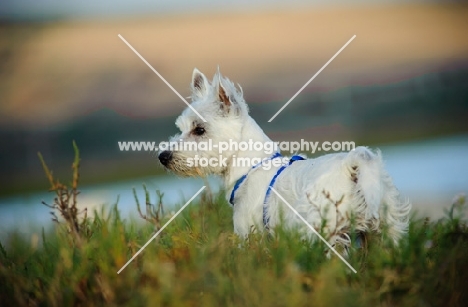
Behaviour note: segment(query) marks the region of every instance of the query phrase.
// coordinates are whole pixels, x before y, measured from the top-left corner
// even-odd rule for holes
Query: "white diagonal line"
[[[136,55],[154,72],[157,76],[159,76],[162,81],[166,83],[166,84],[183,102],[190,108],[205,122],[207,121],[191,106],[181,94],[177,92],[165,78],[155,69],[136,51],[137,50],[133,48],[133,46],[128,43],[119,33],[118,36]]]
[[[305,219],[287,202],[274,188],[270,186],[271,190],[292,210],[315,234],[339,257],[354,273],[358,273],[357,272],[340,254],[322,237]]]
[[[268,122],[271,122],[284,108],[290,104],[292,100],[296,98],[296,97],[303,89],[309,85],[309,83],[313,81],[334,59],[353,41],[356,36],[355,34],[336,54],[317,72],[298,92],[275,114]]]
[[[120,274],[125,268],[127,266],[148,246],[150,242],[156,238],[165,228],[165,227],[173,221],[177,216],[179,214],[187,207],[196,196],[202,192],[202,190],[206,188],[206,186],[204,186],[189,200],[188,200],[186,204],[176,213],[174,215],[164,226],[162,226],[160,230],[142,247],[116,274]]]

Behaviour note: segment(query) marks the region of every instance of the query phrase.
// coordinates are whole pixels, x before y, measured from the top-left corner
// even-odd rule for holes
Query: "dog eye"
[[[193,131],[194,134],[200,136],[204,134],[205,133],[205,129],[202,127],[196,127]]]

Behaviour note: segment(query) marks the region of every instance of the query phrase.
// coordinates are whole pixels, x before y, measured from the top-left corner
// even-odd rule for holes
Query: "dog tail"
[[[381,179],[383,167],[383,164],[380,152],[374,153],[366,147],[357,147],[356,149],[350,152],[352,169],[356,171],[355,180],[357,189],[364,199],[366,205],[365,218],[368,221],[372,219],[379,219],[379,208],[383,198],[383,185]]]
[[[411,208],[409,201],[402,201],[398,191],[394,185],[391,178],[384,168],[384,165],[380,151],[375,153],[365,147],[359,147],[351,152],[352,162],[356,169],[356,187],[364,199],[365,207],[365,218],[371,229],[378,230],[380,221],[385,221],[385,228],[390,236],[396,243],[403,233],[407,231],[408,226],[409,212]]]

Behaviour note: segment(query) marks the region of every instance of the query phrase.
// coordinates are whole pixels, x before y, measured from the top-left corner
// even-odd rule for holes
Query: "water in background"
[[[427,215],[439,218],[442,214],[442,208],[450,205],[455,195],[468,192],[468,135],[456,136],[380,147],[388,170],[393,179],[403,196],[410,198],[419,215]],[[167,212],[174,209],[175,205],[181,205],[200,189],[205,183],[201,178],[180,178],[170,175],[164,176],[138,179],[130,181],[82,187],[79,197],[79,204],[82,208],[87,207],[89,211],[105,209],[109,210],[119,197],[118,207],[124,218],[138,218],[132,188],[135,187],[141,203],[144,203],[144,192],[141,184],[145,183],[151,193],[152,202],[156,202],[156,189],[164,192],[163,203]],[[42,200],[51,203],[53,198],[53,193],[40,193],[11,197],[0,199],[0,238],[5,237],[13,228],[26,235],[39,230],[44,226],[50,226],[52,222],[48,208],[41,204]],[[208,183],[214,193],[218,192],[220,188],[220,181],[215,178],[209,178]]]

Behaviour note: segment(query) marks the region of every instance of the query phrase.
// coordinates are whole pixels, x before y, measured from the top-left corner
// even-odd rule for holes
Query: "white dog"
[[[281,222],[288,228],[294,228],[309,234],[311,239],[314,235],[286,204],[271,190],[270,185],[318,231],[322,231],[332,246],[339,244],[346,248],[351,244],[350,234],[352,230],[365,233],[370,230],[379,231],[384,224],[391,238],[396,242],[407,229],[409,212],[411,207],[410,202],[401,200],[398,192],[384,168],[380,152],[375,153],[364,147],[359,147],[347,153],[330,154],[314,159],[305,159],[300,156],[285,159],[278,153],[268,153],[263,150],[242,150],[236,146],[224,147],[221,155],[219,148],[229,141],[231,145],[235,143],[273,143],[248,113],[248,107],[243,97],[242,89],[238,90],[231,81],[222,77],[218,70],[211,84],[202,73],[195,69],[192,78],[192,107],[207,121],[205,122],[190,108],[185,109],[175,122],[181,133],[172,138],[170,142],[199,144],[210,141],[213,148],[178,148],[159,152],[159,161],[169,170],[184,176],[203,176],[211,174],[219,175],[223,179],[228,201],[232,204],[234,212],[234,231],[241,236],[245,236],[255,229],[272,229]],[[239,159],[251,159],[256,163],[239,165]],[[204,160],[212,163],[198,164],[194,162]],[[269,169],[263,165],[274,166]]]

